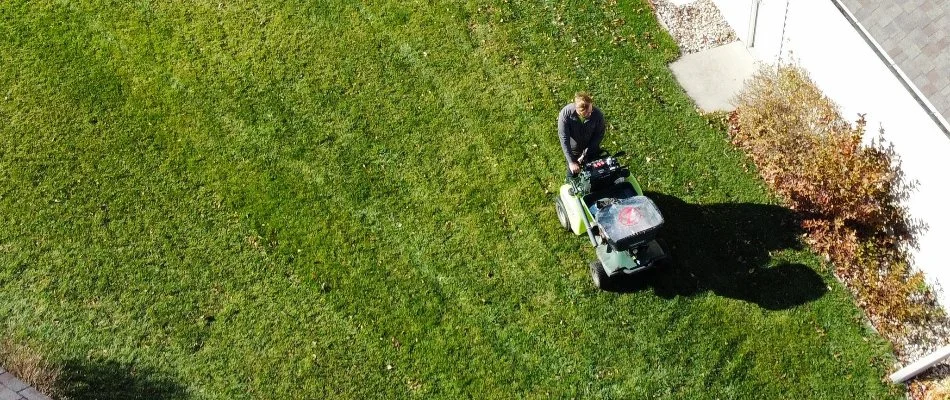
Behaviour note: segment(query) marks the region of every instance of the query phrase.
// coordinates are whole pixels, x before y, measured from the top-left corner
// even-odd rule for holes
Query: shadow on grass
[[[71,360],[66,362],[63,371],[63,391],[68,399],[126,400],[139,399],[172,400],[184,399],[188,398],[185,388],[167,375],[148,368],[144,368],[133,364],[120,363],[110,360]]]
[[[799,237],[802,232],[793,211],[778,206],[757,204],[689,204],[669,194],[644,193],[658,205],[666,220],[661,237],[667,244],[672,260],[670,264],[641,275],[634,275],[621,284],[621,291],[636,291],[652,287],[657,295],[666,298],[689,296],[709,290],[721,296],[751,302],[770,310],[786,309],[818,299],[826,292],[827,288],[821,277],[808,266],[795,263],[786,263],[770,266],[771,252],[802,247]]]

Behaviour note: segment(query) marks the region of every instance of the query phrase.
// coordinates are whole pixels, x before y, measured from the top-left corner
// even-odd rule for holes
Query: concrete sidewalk
[[[733,111],[735,107],[730,100],[743,88],[745,80],[752,76],[758,67],[754,59],[742,41],[732,43],[697,53],[685,55],[668,66],[680,84],[703,112],[724,111]]]
[[[26,384],[18,379],[1,367],[0,368],[0,400],[51,400],[49,397],[41,393],[32,387]]]

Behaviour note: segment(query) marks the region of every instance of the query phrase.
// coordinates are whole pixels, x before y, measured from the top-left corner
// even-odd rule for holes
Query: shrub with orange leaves
[[[801,215],[808,242],[831,262],[839,278],[850,287],[876,327],[885,334],[897,332],[904,322],[925,317],[923,300],[926,291],[921,274],[910,269],[907,248],[913,245],[914,229],[903,201],[912,188],[904,179],[896,152],[879,136],[868,143],[864,141],[866,123],[862,114],[853,125],[842,118],[837,106],[821,92],[800,66],[764,67],[747,82],[746,87],[736,98],[737,110],[729,116],[731,141],[750,156],[764,180],[790,207]]]

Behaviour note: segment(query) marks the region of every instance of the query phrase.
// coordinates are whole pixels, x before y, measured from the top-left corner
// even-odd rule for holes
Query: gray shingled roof
[[[945,119],[950,120],[950,0],[840,0],[854,15],[858,21],[881,46],[888,55]]]

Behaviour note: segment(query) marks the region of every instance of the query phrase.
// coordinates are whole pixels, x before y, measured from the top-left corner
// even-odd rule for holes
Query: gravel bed
[[[679,45],[683,54],[694,53],[733,42],[737,40],[735,33],[722,16],[715,4],[710,0],[699,0],[679,7],[667,0],[652,0],[658,18],[664,25]]]
[[[945,316],[937,316],[922,324],[909,324],[905,326],[907,333],[901,337],[891,338],[894,348],[897,362],[894,366],[894,371],[931,354],[945,345],[950,344],[950,319]],[[911,380],[911,388],[908,398],[913,399],[922,399],[935,398],[933,392],[944,392],[943,395],[947,395],[946,388],[950,381],[950,360],[945,359]],[[921,385],[926,388],[915,389],[914,385]],[[935,302],[933,307],[940,307]]]

